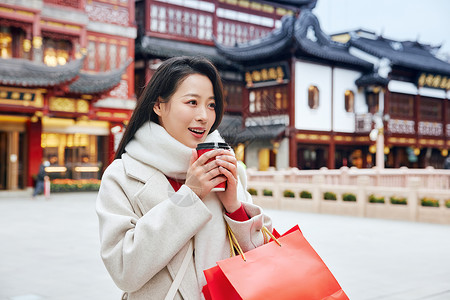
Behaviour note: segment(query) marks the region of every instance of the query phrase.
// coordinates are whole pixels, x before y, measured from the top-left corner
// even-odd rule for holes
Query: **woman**
[[[246,178],[231,150],[212,150],[198,157],[195,148],[199,142],[224,142],[216,130],[223,116],[224,102],[220,77],[214,66],[204,58],[181,57],[170,59],[162,63],[146,87],[136,106],[112,164],[107,168],[103,176],[96,207],[100,226],[101,255],[105,265],[117,286],[125,292],[124,299],[164,299],[170,291],[175,295],[171,299],[203,299],[202,289],[206,282],[203,271],[215,265],[216,261],[228,258],[230,254],[230,247],[226,234],[226,223],[231,229],[245,252],[265,243],[261,229],[263,225],[271,229],[271,220],[263,214],[261,209],[251,203],[251,197],[246,191]],[[210,192],[212,188],[223,181],[227,181],[227,189],[222,192]],[[208,162],[213,156],[217,159]]]

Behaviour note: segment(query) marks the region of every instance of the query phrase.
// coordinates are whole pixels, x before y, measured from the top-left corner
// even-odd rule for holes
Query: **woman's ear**
[[[160,118],[162,114],[161,109],[161,102],[159,97],[158,99],[154,106],[153,105],[153,110]]]

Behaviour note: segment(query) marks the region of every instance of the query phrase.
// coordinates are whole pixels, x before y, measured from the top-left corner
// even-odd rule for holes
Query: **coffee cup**
[[[207,142],[205,143],[201,143],[197,145],[196,150],[199,158],[202,154],[203,154],[209,151],[211,151],[215,149],[220,149],[231,150],[230,146],[226,143],[222,142]],[[218,191],[225,191],[226,189],[226,181],[225,181],[221,183],[220,183],[214,187],[211,191],[217,192]],[[211,158],[206,162],[209,162],[215,159],[215,157]]]

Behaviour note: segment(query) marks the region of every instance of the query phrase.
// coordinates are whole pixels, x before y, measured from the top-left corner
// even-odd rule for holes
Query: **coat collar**
[[[158,170],[133,158],[126,153],[124,153],[121,157],[124,167],[126,175],[131,177],[144,183],[146,182],[153,176],[159,172]]]

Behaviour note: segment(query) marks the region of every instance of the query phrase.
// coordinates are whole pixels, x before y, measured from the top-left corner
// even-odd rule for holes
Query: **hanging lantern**
[[[384,154],[386,154],[386,155],[390,153],[390,148],[386,146],[384,148]]]
[[[442,151],[441,149],[441,154],[443,157],[447,157],[448,153],[448,150],[447,149],[443,149]]]

